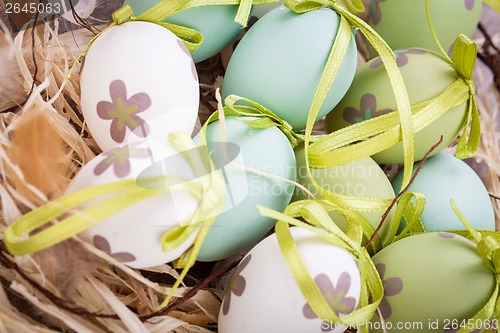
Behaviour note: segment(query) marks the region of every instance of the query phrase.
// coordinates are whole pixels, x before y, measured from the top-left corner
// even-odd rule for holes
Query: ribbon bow
[[[278,220],[275,229],[277,239],[283,255],[292,275],[312,309],[320,318],[360,329],[364,333],[368,332],[366,325],[373,316],[383,297],[383,285],[378,273],[366,249],[361,245],[363,232],[358,222],[358,213],[340,207],[326,200],[304,200],[290,204],[283,214],[260,206],[259,210],[262,215]],[[358,309],[340,318],[330,306],[309,272],[298,251],[289,229],[290,225],[306,229],[333,245],[346,249],[357,258],[361,279],[361,291]],[[344,234],[332,220],[329,215],[328,211],[337,211],[345,217],[352,232],[351,236]],[[302,218],[305,222],[297,218]]]
[[[494,323],[490,320],[500,318],[500,233],[492,231],[476,231],[461,213],[453,200],[451,200],[451,206],[455,213],[459,218],[467,230],[463,231],[450,231],[466,237],[477,243],[477,252],[480,257],[487,268],[492,271],[496,278],[496,284],[495,289],[492,295],[486,303],[469,321],[475,323],[483,323],[483,327],[477,327],[486,331],[499,332],[498,322]],[[467,333],[471,330],[462,327],[457,333]]]

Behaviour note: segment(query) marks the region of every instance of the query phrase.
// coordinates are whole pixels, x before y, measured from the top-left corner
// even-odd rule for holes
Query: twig
[[[409,182],[395,197],[391,202],[389,206],[384,213],[381,219],[381,221],[368,241],[365,246],[367,250],[375,238],[380,231],[393,207],[394,207],[399,199],[409,188],[413,183],[430,155],[443,141],[443,136],[441,136],[439,140],[428,150],[421,161],[420,161],[418,166],[411,178]]]
[[[489,193],[489,196],[494,199],[496,200],[500,200],[500,196],[495,195],[491,193]]]
[[[199,283],[188,290],[182,297],[177,299],[164,308],[150,314],[139,316],[140,319],[144,321],[157,316],[162,316],[166,315],[180,306],[191,298],[195,295],[201,290],[209,285],[213,281],[218,278],[226,274],[236,267],[237,267],[241,259],[213,272],[205,279]]]

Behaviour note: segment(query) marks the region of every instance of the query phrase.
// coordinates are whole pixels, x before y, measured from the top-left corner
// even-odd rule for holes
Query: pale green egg
[[[395,195],[389,180],[381,168],[369,157],[341,166],[322,169],[311,168],[311,173],[316,183],[325,189],[336,194],[354,197],[364,197],[382,199],[392,199]],[[317,198],[323,198],[316,187],[308,176],[305,161],[304,148],[302,144],[295,149],[297,164],[297,182],[302,185],[307,189]],[[378,227],[385,210],[372,212],[363,212],[361,213],[375,229]],[[379,235],[384,242],[389,235],[394,215],[394,210],[392,210],[386,219]],[[336,212],[331,212],[330,215],[335,223],[345,232],[347,229],[346,220],[342,215]],[[292,201],[308,199],[308,194],[298,187],[296,187]]]
[[[266,129],[255,129],[242,122],[255,119],[254,118],[228,117],[226,121],[225,132],[227,142],[236,144],[239,148],[238,157],[222,168],[226,184],[226,193],[223,210],[212,226],[204,242],[198,257],[199,261],[212,261],[221,259],[237,253],[242,250],[257,243],[264,235],[274,227],[276,221],[261,215],[257,209],[258,205],[279,211],[283,211],[288,205],[293,194],[295,185],[288,181],[296,181],[296,163],[293,150],[287,138],[280,129],[274,127]],[[220,122],[216,121],[207,127],[207,143],[210,149],[211,143],[222,142]]]
[[[345,96],[335,108],[327,117],[327,125],[330,132],[397,110],[397,106],[389,77],[379,57],[375,58],[358,68],[351,87]],[[422,49],[404,49],[395,51],[397,63],[400,70],[412,105],[420,103],[438,96],[454,82],[459,79],[459,75],[445,59],[434,52]],[[416,161],[421,160],[427,151],[443,136],[443,142],[433,151],[434,155],[450,144],[457,136],[464,121],[468,103],[463,103],[458,106],[449,110],[415,135],[415,152],[414,157]],[[402,143],[400,142],[385,150],[373,155],[372,157],[378,164],[403,164],[403,152]]]
[[[496,284],[495,274],[487,268],[478,254],[476,244],[464,237],[453,234],[440,232],[441,233],[424,233],[404,238],[388,246],[374,256],[373,261],[384,284],[384,296],[378,311],[384,319],[387,332],[426,333],[442,333],[446,327],[451,328],[450,321],[455,320],[459,323],[473,317],[487,302],[492,295]],[[382,332],[379,315],[375,314],[370,323],[370,332]]]
[[[234,40],[242,30],[242,27],[234,21],[238,9],[238,5],[212,5],[192,8],[190,8],[175,14],[165,20],[166,22],[194,29],[200,32],[204,38],[202,45],[192,53],[193,60],[197,63],[207,59],[217,54]],[[125,0],[125,4],[130,5],[134,11],[135,15],[138,15],[160,2],[157,0]]]
[[[388,44],[393,49],[397,49],[413,47],[419,47],[437,51],[439,50],[432,36],[426,14],[425,0],[372,0],[368,18],[368,22],[373,28]],[[445,51],[449,52],[456,38],[460,33],[471,37],[478,24],[482,8],[482,0],[431,0],[429,5],[432,23],[438,38]]]
[[[233,94],[248,98],[265,106],[292,125],[295,131],[304,129],[315,92],[319,82],[339,26],[339,15],[330,9],[324,8],[301,14],[297,14],[284,7],[278,7],[265,15],[253,25],[239,43],[229,62],[223,84],[223,97]],[[353,36],[346,54],[342,61],[338,73],[319,113],[318,119],[322,118],[335,106],[345,93],[352,81],[357,61],[356,45]]]
[[[478,175],[463,161],[451,155],[444,153],[439,153],[426,161],[409,190],[425,194],[426,202],[425,208],[421,216],[421,220],[427,231],[459,230],[465,228],[451,207],[449,200],[453,199],[461,212],[474,228],[480,230],[495,230],[495,217],[492,203],[487,190]],[[400,189],[403,175],[401,170],[392,181],[394,189]],[[416,169],[417,163],[413,168]]]

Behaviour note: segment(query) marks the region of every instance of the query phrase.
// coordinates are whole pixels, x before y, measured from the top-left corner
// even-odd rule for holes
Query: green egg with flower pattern
[[[425,0],[372,0],[368,16],[368,23],[388,44],[393,49],[399,49],[413,47],[418,47],[438,51],[440,51],[432,36],[427,17]],[[429,0],[429,6],[432,23],[438,38],[445,51],[449,52],[456,38],[460,33],[471,37],[479,22],[482,6],[482,0]]]
[[[171,16],[164,20],[165,22],[182,26],[194,29],[198,31],[202,34],[204,39],[202,45],[196,50],[191,53],[193,60],[197,63],[207,59],[217,54],[234,40],[241,32],[242,28],[238,23],[234,22],[238,9],[238,5],[210,5],[191,8],[182,11]],[[135,15],[139,15],[161,1],[157,0],[125,0],[125,4],[130,5],[134,11]]]
[[[380,58],[375,58],[358,68],[351,88],[340,102],[327,117],[327,126],[330,132],[397,110],[397,105],[389,78]],[[400,70],[409,96],[410,104],[414,105],[438,96],[460,77],[450,63],[441,56],[431,51],[418,48],[395,50],[397,64]],[[414,157],[416,161],[421,160],[429,149],[443,136],[443,141],[431,154],[436,154],[447,146],[457,137],[464,122],[467,109],[467,101],[457,106],[447,111],[429,125],[415,134],[415,150]],[[372,156],[378,164],[403,164],[403,150],[402,143],[400,142]]]
[[[370,332],[382,332],[384,326],[388,333],[404,332],[409,333],[435,333],[452,332],[452,322],[467,322],[486,304],[493,294],[497,282],[494,273],[486,267],[478,253],[476,244],[464,237],[452,233],[437,232],[419,234],[407,237],[388,246],[374,256],[373,260],[384,286],[384,296],[377,312],[370,323]],[[471,323],[471,331],[481,326],[481,321]],[[381,315],[384,319],[385,325],[380,320]]]
[[[342,166],[318,169],[311,167],[311,173],[315,182],[324,189],[339,195],[354,197],[364,197],[380,199],[392,199],[395,195],[394,191],[388,178],[384,172],[376,162],[371,157],[367,157]],[[304,146],[302,143],[294,149],[297,162],[297,182],[303,186],[312,194],[317,198],[323,198],[316,186],[311,180],[308,175],[305,163]],[[377,228],[385,211],[385,208],[378,211],[360,212],[374,228]],[[394,210],[391,210],[385,221],[384,225],[378,234],[381,236],[382,241],[386,241],[389,235],[390,230],[394,215]],[[345,217],[336,212],[330,212],[330,215],[333,220],[343,231],[347,230]],[[303,189],[296,187],[292,201],[308,199],[308,195]]]

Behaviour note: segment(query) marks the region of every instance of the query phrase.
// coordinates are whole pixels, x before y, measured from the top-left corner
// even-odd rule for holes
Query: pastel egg
[[[495,230],[495,219],[493,206],[487,190],[478,175],[463,161],[451,155],[444,153],[439,153],[426,161],[419,173],[408,190],[423,193],[426,199],[426,205],[420,219],[427,231],[436,231],[466,229],[451,207],[450,200],[454,200],[458,208],[475,229],[482,230]],[[395,176],[392,182],[395,189],[401,188],[402,176],[402,171]],[[418,167],[414,165],[414,170]]]
[[[172,186],[170,193],[162,193],[146,199],[130,206],[107,218],[86,231],[84,237],[88,239],[97,247],[127,265],[136,268],[144,268],[167,263],[178,258],[193,244],[196,233],[174,250],[169,252],[163,252],[160,241],[162,235],[188,218],[196,209],[199,201],[183,190],[179,190]],[[135,143],[111,149],[97,156],[84,165],[69,185],[65,194],[69,194],[93,186],[138,178],[142,172],[153,164],[177,153],[171,146],[158,142],[150,141],[146,143]],[[176,176],[194,179],[194,173],[188,162],[183,159],[176,159],[176,164],[169,167],[167,173],[150,174],[150,176]]]
[[[207,59],[217,54],[236,38],[243,28],[234,21],[238,10],[238,5],[209,5],[199,7],[189,8],[173,15],[164,20],[166,22],[194,29],[198,31],[202,34],[204,39],[202,44],[196,51],[192,52],[193,60],[197,63]],[[136,15],[138,15],[160,2],[157,0],[125,0],[125,4],[130,5]]]
[[[257,18],[259,19],[261,18],[270,11],[282,5],[284,1],[282,0],[275,3],[259,5],[254,5],[252,13],[252,16]]]
[[[331,132],[396,110],[397,106],[390,81],[380,58],[376,58],[361,66],[357,71],[351,87],[343,99],[327,117],[327,126]],[[445,59],[433,52],[421,49],[403,49],[395,51],[397,63],[400,70],[412,105],[437,97],[450,85],[458,79],[459,75]],[[457,136],[464,121],[468,103],[464,103],[451,109],[415,135],[415,160],[421,160],[427,151],[443,136],[443,141],[439,147],[433,151],[433,155],[448,146]],[[375,161],[380,164],[403,164],[403,153],[402,142],[372,156]]]
[[[248,98],[262,104],[290,124],[298,131],[305,128],[310,107],[339,26],[339,15],[332,10],[324,8],[301,14],[297,14],[284,7],[278,7],[268,13],[255,23],[241,40],[229,62],[223,84],[223,97],[233,94]],[[352,81],[357,61],[357,51],[353,37],[331,88],[320,111],[317,119],[322,118],[335,106],[344,95]]]
[[[227,287],[225,297],[219,314],[218,327],[220,333],[231,333],[235,332],[246,333],[278,333],[301,332],[315,333],[328,332],[340,333],[346,331],[342,325],[318,318],[309,305],[289,270],[274,234],[262,241],[251,250],[236,269]],[[357,308],[360,295],[360,274],[354,258],[348,251],[325,242],[309,231],[291,227],[292,236],[296,242],[298,250],[309,272],[334,311],[340,316],[350,313]]]
[[[450,321],[454,320],[460,323],[473,317],[486,303],[493,293],[496,284],[495,274],[486,267],[476,251],[476,244],[464,237],[448,233],[425,233],[407,237],[392,244],[382,250],[374,256],[373,260],[383,282],[385,293],[384,297],[379,307],[380,313],[384,319],[386,328],[392,328],[387,332],[413,332],[418,333],[443,332],[446,324],[450,328]],[[382,332],[379,315],[375,315],[370,324],[370,332]]]
[[[227,117],[225,125],[226,141],[239,146],[239,154],[237,158],[222,169],[226,184],[226,193],[223,210],[212,226],[203,244],[198,257],[199,261],[212,261],[221,259],[237,253],[248,247],[256,244],[268,231],[272,229],[276,221],[262,216],[257,209],[257,205],[280,211],[284,210],[289,204],[295,185],[284,180],[295,181],[296,177],[296,163],[292,148],[287,138],[278,128],[260,129],[253,128],[242,122],[253,120],[255,118],[243,118]],[[212,149],[213,144],[222,141],[220,121],[209,125],[207,129],[207,146]],[[248,168],[267,174],[261,175],[248,170]]]
[[[393,49],[411,48],[416,47],[439,51],[430,30],[426,13],[425,0],[404,1],[398,0],[372,0],[368,18],[368,23],[388,44]],[[463,34],[471,37],[479,22],[482,6],[482,0],[429,0],[429,5],[432,23],[438,38],[445,51],[451,51],[451,47],[458,35]]]
[[[311,174],[315,181],[323,188],[333,193],[346,196],[357,197],[362,197],[382,199],[390,199],[395,197],[394,191],[389,180],[379,165],[374,162],[370,157],[369,157],[341,166],[321,169],[311,168]],[[304,148],[302,143],[295,150],[297,162],[297,182],[302,185],[307,189],[317,198],[323,198],[317,188],[312,182],[308,176],[305,161]],[[375,229],[378,226],[385,211],[385,210],[373,212],[360,212]],[[387,217],[379,234],[383,241],[387,240],[394,215],[394,210],[392,210]],[[340,214],[336,212],[331,212],[330,215],[334,221],[343,231],[347,230],[345,218]],[[292,201],[308,199],[308,195],[297,186]]]
[[[108,29],[93,42],[86,55],[80,79],[81,97],[81,106],[85,120],[93,137],[101,149],[105,151],[126,143],[147,139],[166,141],[169,133],[180,132],[191,134],[197,119],[199,99],[199,90],[197,74],[192,58],[182,42],[170,31],[156,24],[145,22],[128,22]]]

